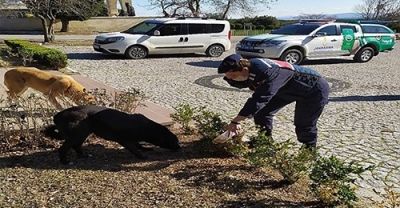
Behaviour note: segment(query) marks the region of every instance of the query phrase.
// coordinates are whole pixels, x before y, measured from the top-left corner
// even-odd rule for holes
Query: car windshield
[[[291,24],[293,25],[288,25],[270,32],[270,34],[274,34],[291,35],[307,35],[309,34],[320,26],[319,24]]]
[[[122,31],[122,33],[137,34],[145,34],[162,24],[162,22],[156,21],[145,21],[143,22],[138,24],[124,31]]]

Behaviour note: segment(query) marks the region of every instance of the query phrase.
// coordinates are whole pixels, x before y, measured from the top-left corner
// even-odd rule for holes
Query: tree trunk
[[[48,29],[47,21],[42,15],[38,15],[38,16],[41,21],[44,34],[44,42],[46,43],[50,42],[49,38]]]
[[[68,32],[69,28],[69,20],[67,19],[62,18],[61,20],[62,26],[60,32]]]
[[[227,4],[225,9],[224,10],[221,18],[224,19],[226,19],[228,13],[231,7],[232,0],[229,0]]]
[[[54,25],[55,20],[54,19],[50,19],[49,21],[48,32],[49,38],[49,42],[54,42],[55,38]]]

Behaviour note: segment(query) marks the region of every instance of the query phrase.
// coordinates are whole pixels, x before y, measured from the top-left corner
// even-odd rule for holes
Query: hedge
[[[14,52],[19,54],[23,53],[37,61],[37,63],[47,66],[53,69],[59,69],[68,66],[68,59],[66,55],[61,51],[57,49],[48,48],[25,40],[15,39],[5,39],[4,41],[12,50]]]

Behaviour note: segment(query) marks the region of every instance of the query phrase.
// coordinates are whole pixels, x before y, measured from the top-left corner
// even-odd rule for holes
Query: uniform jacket
[[[254,58],[249,60],[251,64],[249,71],[249,78],[245,81],[236,81],[224,78],[228,83],[230,85],[237,88],[248,88],[253,91],[254,91],[252,95],[247,101],[242,109],[240,110],[239,115],[247,117],[251,117],[259,110],[263,107],[275,96],[279,97],[285,100],[292,101],[302,100],[317,90],[316,84],[321,77],[319,73],[311,69],[296,65],[292,65],[286,62],[267,59]]]

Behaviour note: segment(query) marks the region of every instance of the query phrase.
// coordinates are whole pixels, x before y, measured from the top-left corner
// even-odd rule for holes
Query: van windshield
[[[146,34],[150,31],[156,28],[164,22],[158,21],[144,21],[126,30],[121,32],[121,33],[136,34]]]
[[[293,25],[288,25],[270,32],[270,34],[274,34],[291,35],[307,35],[309,34],[320,26],[321,25],[315,24],[291,24]]]

